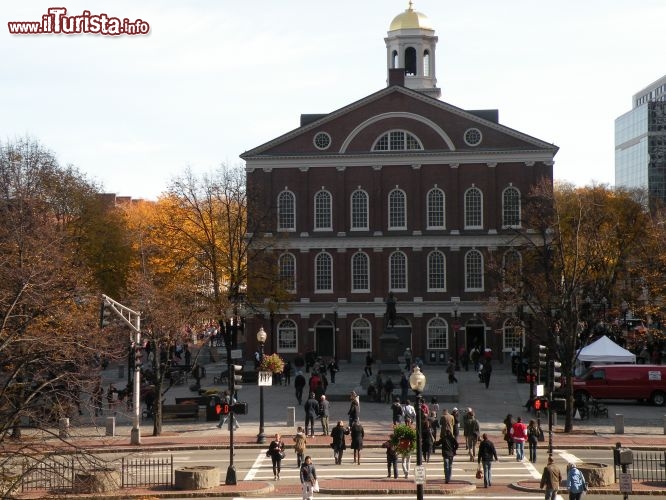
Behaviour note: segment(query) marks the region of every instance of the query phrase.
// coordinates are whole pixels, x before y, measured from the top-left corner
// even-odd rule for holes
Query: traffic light
[[[539,369],[545,369],[547,366],[547,347],[543,345],[539,345],[538,348],[539,365]]]
[[[548,409],[549,405],[548,399],[546,398],[535,398],[533,401],[532,406],[534,410],[539,411],[544,411]]]
[[[138,345],[137,344],[134,348],[134,362],[135,362],[134,366],[138,367],[142,366],[143,362],[143,353],[144,351],[142,346]]]
[[[563,413],[566,412],[566,399],[560,398],[556,398],[551,400],[551,407],[552,411],[559,413]]]
[[[232,371],[230,379],[230,387],[232,394],[236,391],[242,389],[242,375],[243,365],[231,365]]]
[[[248,403],[246,402],[238,402],[233,405],[233,413],[235,414],[242,415],[246,415],[248,412]]]
[[[562,386],[561,380],[562,376],[561,368],[562,364],[559,361],[551,360],[550,365],[550,374],[549,379],[551,392],[558,389]]]
[[[216,414],[228,415],[231,409],[231,408],[230,404],[226,402],[221,402],[223,403],[218,403],[215,408]]]

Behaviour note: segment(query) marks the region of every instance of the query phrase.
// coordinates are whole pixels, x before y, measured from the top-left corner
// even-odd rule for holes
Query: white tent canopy
[[[582,362],[603,363],[636,363],[636,356],[629,351],[621,347],[615,343],[606,336],[603,336],[596,341],[581,349],[579,352],[578,360]]]

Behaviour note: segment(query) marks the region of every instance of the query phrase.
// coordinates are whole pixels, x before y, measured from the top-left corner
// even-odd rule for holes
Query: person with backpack
[[[312,500],[314,497],[314,492],[319,490],[315,468],[311,460],[311,456],[306,456],[300,470],[300,481],[302,485],[302,496],[303,500]]]
[[[304,461],[304,455],[306,448],[307,441],[305,433],[303,427],[299,426],[296,434],[293,439],[295,443],[294,446],[294,450],[296,454],[297,462],[297,467],[300,467]]]
[[[575,463],[569,463],[567,467],[567,485],[569,492],[569,500],[580,500],[583,493],[587,491],[587,484],[583,473],[576,467]]]
[[[536,463],[538,438],[540,433],[536,422],[533,418],[529,423],[527,430],[527,437],[529,449],[529,459],[531,463]]]
[[[391,406],[392,416],[392,421],[394,426],[400,424],[402,420],[403,412],[403,408],[400,402],[400,398],[396,396]]]

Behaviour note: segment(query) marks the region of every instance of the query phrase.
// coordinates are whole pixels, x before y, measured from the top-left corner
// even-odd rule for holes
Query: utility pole
[[[140,326],[141,314],[127,307],[112,299],[106,295],[102,294],[102,310],[100,320],[100,327],[103,327],[104,310],[109,310],[125,323],[134,333],[134,337],[133,341],[136,349],[140,347],[141,336],[140,331]],[[137,445],[141,445],[140,418],[140,370],[141,368],[140,363],[135,362],[135,366],[133,395],[133,426],[131,431],[130,444]]]

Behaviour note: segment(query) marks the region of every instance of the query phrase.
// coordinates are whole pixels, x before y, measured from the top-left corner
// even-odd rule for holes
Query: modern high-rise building
[[[659,79],[636,94],[632,98],[632,109],[615,120],[615,183],[617,187],[645,189],[649,196],[649,201],[652,208],[664,205],[666,201],[666,75]]]

